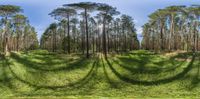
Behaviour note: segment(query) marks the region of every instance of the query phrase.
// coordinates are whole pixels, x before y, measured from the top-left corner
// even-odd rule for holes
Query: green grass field
[[[180,98],[178,97],[191,98],[200,97],[200,76],[199,78],[200,71],[199,69],[200,63],[198,55],[192,57],[192,53],[179,53],[172,55],[158,54],[142,50],[138,51],[134,51],[127,53],[119,55],[111,55],[106,59],[100,53],[88,59],[81,55],[74,54],[70,55],[50,53],[46,51],[42,50],[37,50],[24,53],[11,53],[11,55],[5,59],[1,57],[0,64],[0,97],[51,97],[88,98],[99,98],[103,97],[118,98],[132,98],[136,97],[141,98],[148,97],[156,98],[154,97],[165,98],[173,97]]]

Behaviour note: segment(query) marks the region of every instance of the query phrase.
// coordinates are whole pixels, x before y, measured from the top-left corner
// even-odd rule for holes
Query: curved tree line
[[[133,20],[133,18],[129,16],[124,14],[119,17],[120,12],[116,8],[104,3],[82,2],[79,3],[65,4],[61,7],[54,9],[49,15],[55,18],[58,22],[53,23],[49,25],[49,26],[43,34],[41,38],[40,45],[41,48],[46,49],[53,52],[62,51],[69,54],[72,53],[79,53],[86,54],[86,57],[89,58],[89,55],[99,52],[103,52],[106,57],[108,52],[116,52],[116,53],[129,51],[139,48],[139,42],[137,38],[135,26]]]
[[[0,50],[2,53],[3,51],[5,55],[10,51],[22,51],[34,49],[38,47],[37,33],[36,33],[34,28],[29,24],[28,18],[21,13],[23,11],[19,6],[11,5],[0,5]]]
[[[191,51],[195,52],[200,50],[199,41],[199,37],[200,31],[199,33],[200,27],[200,6],[196,5],[193,5],[188,7],[186,6],[170,6],[163,9],[159,9],[150,15],[149,16],[149,22],[144,25],[143,28],[143,33],[142,48],[147,50],[162,51],[169,51],[182,50]]]

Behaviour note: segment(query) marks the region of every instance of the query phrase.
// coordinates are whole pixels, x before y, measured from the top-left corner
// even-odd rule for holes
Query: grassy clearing
[[[110,55],[108,59],[106,59],[100,54],[96,55],[89,59],[84,58],[84,56],[73,54],[75,55],[56,54],[47,52],[47,51],[38,50],[24,53],[12,53],[11,56],[6,59],[0,59],[0,96],[3,97],[11,96],[14,97],[47,97],[45,96],[67,97],[71,98],[76,97],[85,97],[89,98],[100,97],[117,97],[121,98],[146,97],[200,97],[199,72],[199,57],[192,57],[192,53],[179,53],[171,55],[161,55],[146,51],[135,51],[128,53],[120,55]]]

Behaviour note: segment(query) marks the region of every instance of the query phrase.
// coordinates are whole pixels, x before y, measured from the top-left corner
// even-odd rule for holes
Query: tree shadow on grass
[[[8,65],[10,64],[7,58],[5,57],[3,57],[1,61],[2,61],[2,63],[0,67],[1,71],[0,69],[1,73],[0,78],[1,76],[0,81],[1,87],[0,88],[3,88],[4,90],[4,92],[8,90],[13,91],[11,92],[15,93],[17,92],[12,89],[16,88],[12,85],[12,81],[13,79],[10,75],[9,69]]]
[[[100,59],[102,63],[103,67],[103,69],[105,76],[107,80],[113,89],[114,88],[118,88],[118,84],[111,80],[105,66],[105,64],[102,57],[100,58],[102,59]]]
[[[131,55],[144,56],[152,56],[157,55],[157,53],[143,50],[144,51],[135,51],[122,54],[125,55],[130,55],[131,53]]]
[[[171,82],[179,79],[186,75],[192,68],[193,63],[195,59],[195,56],[193,56],[191,61],[183,71],[179,73],[172,77],[167,78],[154,81],[142,81],[129,78],[120,74],[112,65],[108,59],[106,59],[106,61],[113,73],[120,79],[126,82],[134,84],[149,85],[155,85],[169,83]]]
[[[1,81],[4,82],[9,82],[10,80],[8,76],[7,71],[6,71],[8,63],[6,59],[4,58],[2,58],[1,62],[2,60],[1,64],[2,63],[0,67],[2,67],[0,69],[2,70],[0,70],[2,75],[1,76]]]
[[[199,56],[199,61],[196,68],[198,68],[194,70],[197,70],[195,75],[193,76],[190,86],[187,88],[190,90],[192,90],[198,86],[200,81],[200,75],[199,77],[200,71],[200,58]]]
[[[33,61],[29,58],[31,57],[33,59],[40,60],[42,63],[35,62],[35,63],[35,64],[40,65],[46,66],[51,65],[56,65],[62,63],[68,63],[73,61],[78,60],[78,58],[76,59],[73,57],[77,57],[81,58],[79,57],[83,58],[83,56],[81,55],[67,55],[69,56],[65,55],[61,54],[62,55],[38,55],[40,56],[36,55],[27,55],[28,57],[27,56],[28,59],[26,60],[33,62],[35,61]]]
[[[184,58],[189,57],[193,55],[193,53],[191,52],[186,52],[182,53],[179,53],[176,55],[169,58],[172,59],[172,60],[176,58],[181,58],[186,59]]]
[[[90,61],[84,57],[81,58],[75,62],[74,63],[66,64],[68,66],[64,66],[51,69],[41,68],[42,66],[41,67],[37,66],[37,63],[33,62],[30,61],[24,58],[22,58],[15,54],[11,54],[11,57],[21,64],[22,64],[27,67],[37,70],[39,70],[45,72],[54,71],[52,72],[67,71],[78,69],[84,68],[86,65],[87,67]],[[54,65],[56,64],[52,64],[50,65]],[[49,62],[51,61],[50,59]],[[58,62],[57,64],[59,64]]]
[[[131,72],[136,73],[142,73],[153,74],[157,74],[163,72],[167,72],[172,71],[181,66],[185,63],[188,57],[186,57],[183,61],[177,64],[173,64],[175,63],[170,61],[175,61],[171,59],[166,61],[164,60],[162,60],[164,61],[153,63],[158,66],[154,67],[147,67],[143,66],[146,65],[146,60],[144,64],[143,61],[144,60],[136,60],[128,61],[132,63],[135,62],[139,64],[137,66],[129,65],[125,65],[126,62],[127,64],[127,62],[125,58],[121,59],[118,60],[120,61],[114,60],[113,61],[114,63]],[[164,63],[171,63],[173,65],[169,67],[167,67],[165,66],[164,68],[164,64],[165,65]],[[125,64],[120,64],[119,61],[123,62]]]
[[[145,67],[145,65],[151,62],[151,59],[147,57],[140,57],[140,59],[131,58],[125,57],[121,57],[117,58],[120,59],[118,60],[125,64],[129,65],[134,64],[136,64],[141,65],[136,68],[140,71],[142,71]],[[117,63],[118,63],[118,62],[117,61]],[[133,65],[133,67],[134,67],[134,66]]]
[[[176,55],[166,60],[166,59],[161,60],[163,61],[156,62],[152,62],[152,61],[155,56],[153,57],[149,57],[145,55],[146,56],[142,55],[138,55],[140,56],[136,55],[138,56],[137,59],[128,57],[119,57],[117,60],[113,59],[113,62],[125,69],[133,73],[137,73],[150,74],[157,74],[163,72],[167,72],[172,71],[179,67],[185,63],[189,56],[191,56],[191,54],[183,53]],[[147,64],[152,63],[156,66],[150,67],[145,65],[149,65]],[[180,61],[174,59],[176,58],[180,58],[184,59]],[[169,65],[169,64],[173,66],[166,66],[166,64]],[[122,63],[122,64],[120,63],[121,61]],[[138,54],[137,52],[136,54]]]
[[[87,74],[87,75],[83,77],[83,78],[79,80],[74,82],[75,83],[69,83],[65,85],[55,86],[42,85],[34,84],[19,77],[13,70],[10,65],[8,65],[9,69],[11,72],[14,78],[15,78],[23,83],[35,88],[37,90],[42,88],[55,90],[56,89],[62,89],[68,87],[79,87],[83,85],[89,81],[95,71],[94,68],[95,70],[96,64],[97,61],[94,61],[90,70]]]
[[[59,59],[55,56],[50,57],[49,55],[44,55],[39,58],[40,57],[36,56],[36,59],[43,61],[45,63],[41,63],[33,62],[29,59],[33,57],[34,56],[26,57],[28,56],[24,57],[19,56],[24,54],[13,53],[12,51],[11,56],[12,58],[16,59],[20,59],[24,61],[28,61],[41,66],[42,65],[48,65],[46,66],[51,65],[55,65],[63,63],[61,62],[52,62],[57,59]],[[35,56],[34,57],[35,59]]]

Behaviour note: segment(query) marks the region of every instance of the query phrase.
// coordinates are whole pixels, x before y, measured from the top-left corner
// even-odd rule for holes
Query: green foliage
[[[5,17],[10,16],[22,11],[22,10],[19,6],[11,5],[0,5],[0,16],[1,16]]]
[[[66,18],[70,16],[72,16],[76,14],[77,14],[76,10],[71,8],[56,8],[58,9],[54,9],[49,15],[52,15],[50,16],[55,17],[55,19],[61,20]]]
[[[96,10],[96,9],[98,6],[98,4],[94,2],[81,2],[79,3],[66,4],[62,5],[68,7],[73,7],[77,9],[81,9],[85,10],[85,9],[89,11]]]
[[[108,56],[108,60],[104,59],[102,53],[87,60],[85,57],[75,54],[70,55],[60,54],[52,54],[45,50],[36,50],[25,53],[12,53],[11,56],[3,60],[0,60],[0,97],[47,97],[51,96],[71,98],[71,97],[88,98],[88,97],[95,98],[105,97],[122,98],[129,98],[138,97],[142,98],[146,97],[159,98],[176,98],[185,97],[192,98],[199,97],[199,59],[198,57],[192,59],[192,53],[178,53],[172,56],[166,56],[143,50],[135,51],[129,53],[125,53],[121,55],[112,55]]]

